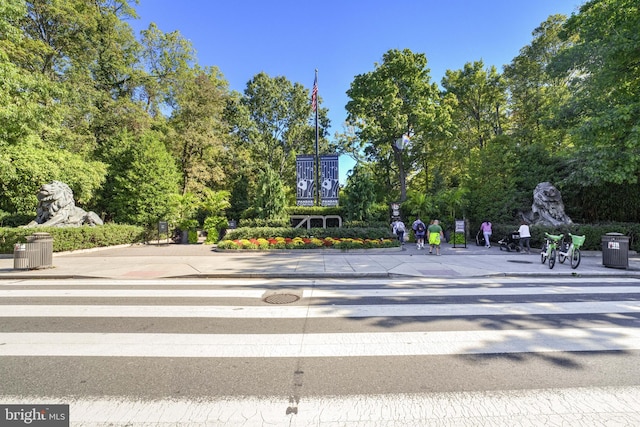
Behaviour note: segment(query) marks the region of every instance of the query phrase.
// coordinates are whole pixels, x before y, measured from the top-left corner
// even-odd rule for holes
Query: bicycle
[[[545,241],[541,253],[541,263],[544,264],[548,260],[549,268],[553,269],[556,259],[556,255],[558,247],[558,243],[564,236],[563,234],[557,235],[552,235],[545,232]]]
[[[564,262],[568,257],[570,260],[571,268],[575,269],[579,266],[581,259],[580,247],[584,244],[585,236],[580,236],[569,233],[568,234],[571,239],[571,244],[567,241],[563,240],[560,248],[558,251],[558,259],[560,263],[564,263]]]

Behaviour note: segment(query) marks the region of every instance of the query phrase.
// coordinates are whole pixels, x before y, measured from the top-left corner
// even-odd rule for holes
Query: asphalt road
[[[0,403],[70,403],[72,425],[310,425],[534,425],[538,422],[592,425],[604,420],[620,421],[618,425],[639,425],[640,413],[640,280],[633,278],[416,279],[236,280],[227,279],[115,280],[0,280]]]

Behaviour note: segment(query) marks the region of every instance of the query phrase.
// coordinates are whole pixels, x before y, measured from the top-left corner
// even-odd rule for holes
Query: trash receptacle
[[[24,243],[16,243],[14,246],[14,269],[20,270],[24,270],[29,268],[26,246]]]
[[[607,267],[621,268],[628,269],[629,245],[629,237],[620,233],[608,233],[604,236],[602,236],[602,264]]]
[[[29,269],[49,268],[52,267],[53,240],[49,233],[41,232],[37,232],[32,235],[27,237],[26,251],[29,265]]]

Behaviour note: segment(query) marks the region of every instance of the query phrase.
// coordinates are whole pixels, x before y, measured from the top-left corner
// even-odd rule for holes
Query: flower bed
[[[323,239],[315,238],[305,238],[301,237],[289,238],[278,237],[266,239],[267,238],[248,239],[226,240],[220,241],[217,246],[218,249],[233,250],[251,249],[256,250],[285,249],[319,249],[323,248],[348,249],[361,249],[382,248],[399,247],[399,242],[395,239],[371,239],[349,238],[332,238],[328,237]]]

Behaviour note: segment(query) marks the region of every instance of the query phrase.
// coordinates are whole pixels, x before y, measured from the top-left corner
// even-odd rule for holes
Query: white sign
[[[455,232],[458,233],[464,233],[465,231],[465,227],[464,220],[456,220],[455,223]]]

